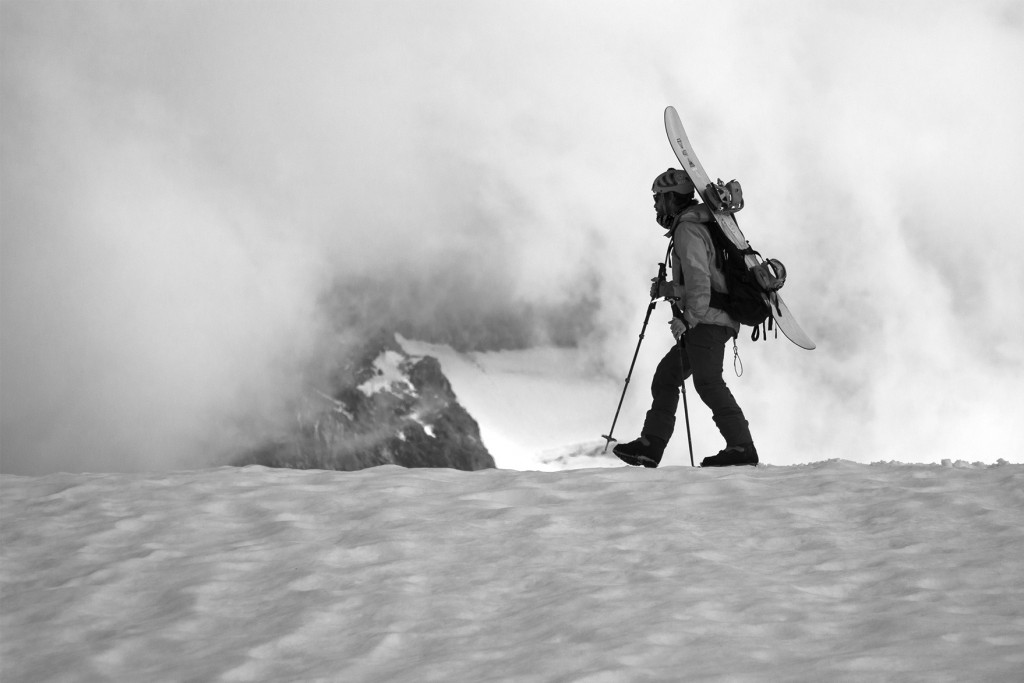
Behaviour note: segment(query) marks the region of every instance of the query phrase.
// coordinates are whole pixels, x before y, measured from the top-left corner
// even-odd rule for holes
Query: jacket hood
[[[698,204],[689,207],[681,212],[676,218],[671,229],[664,235],[667,237],[672,237],[680,222],[708,223],[714,220],[713,214],[709,208],[703,204]]]

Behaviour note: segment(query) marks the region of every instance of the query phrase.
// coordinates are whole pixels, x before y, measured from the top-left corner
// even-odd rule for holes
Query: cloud
[[[1004,189],[1022,181],[1021,88],[1006,65],[1021,62],[1021,20],[1015,3],[850,4],[522,3],[499,5],[464,2],[228,3],[43,2],[2,4],[2,370],[4,471],[166,468],[209,464],[237,442],[239,427],[278,420],[337,332],[319,302],[372,281],[395,319],[477,315],[484,306],[523,319],[594,306],[582,351],[614,375],[634,348],[648,281],[664,248],[645,192],[652,176],[673,162],[661,128],[661,108],[675,104],[711,173],[741,177],[749,204],[740,220],[755,247],[786,262],[791,275],[786,297],[821,347],[811,355],[781,345],[746,351],[749,374],[739,387],[768,442],[791,458],[905,453],[912,433],[939,448],[941,439],[999,450],[1009,439],[1001,423],[1021,375],[1021,276],[1010,257],[1021,245],[1022,210]]]

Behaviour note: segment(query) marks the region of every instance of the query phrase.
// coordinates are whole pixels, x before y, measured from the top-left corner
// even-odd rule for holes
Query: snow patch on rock
[[[401,366],[407,358],[394,350],[384,350],[374,361],[373,366],[376,374],[368,380],[364,382],[357,387],[365,396],[371,396],[381,391],[394,391],[416,395],[416,390]]]

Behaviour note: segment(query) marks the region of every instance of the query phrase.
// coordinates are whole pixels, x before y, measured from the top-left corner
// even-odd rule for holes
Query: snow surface
[[[26,681],[587,681],[1020,681],[1024,666],[1024,466],[859,464],[831,461],[809,465],[715,470],[618,468],[556,472],[408,470],[390,466],[350,473],[242,468],[151,474],[60,474],[41,477],[0,476],[2,538],[0,679],[7,683]]]

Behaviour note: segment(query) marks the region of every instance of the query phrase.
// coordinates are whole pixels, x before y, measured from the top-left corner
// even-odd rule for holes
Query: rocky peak
[[[495,467],[494,460],[483,445],[477,423],[459,403],[437,360],[428,356],[416,357],[405,352],[392,332],[382,331],[369,338],[329,378],[330,392],[319,391],[307,399],[295,428],[243,457],[235,464],[258,464],[270,466],[351,470],[385,464],[395,464],[408,467],[440,467],[473,470]]]

